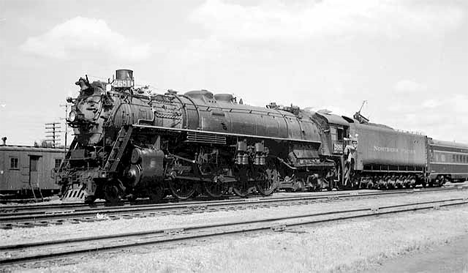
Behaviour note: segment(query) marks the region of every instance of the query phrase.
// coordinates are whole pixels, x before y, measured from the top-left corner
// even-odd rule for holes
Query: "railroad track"
[[[0,229],[25,228],[38,226],[59,225],[69,222],[73,223],[90,222],[110,220],[150,217],[161,215],[174,214],[187,214],[209,212],[213,211],[278,206],[302,205],[311,202],[321,202],[337,200],[368,198],[372,198],[413,193],[431,193],[437,191],[449,191],[459,189],[457,188],[434,188],[432,189],[421,189],[390,191],[366,191],[364,192],[356,191],[325,193],[317,194],[297,195],[285,197],[272,197],[241,199],[210,201],[197,201],[174,203],[135,205],[133,206],[128,205],[113,207],[100,206],[92,207],[82,205],[75,208],[68,206],[61,206],[57,207],[51,206],[41,210],[42,205],[32,208],[23,208],[13,213],[9,212],[0,213]]]
[[[146,200],[138,200],[135,202],[125,202],[115,205],[108,204],[102,201],[98,201],[91,205],[84,204],[83,202],[63,203],[56,203],[52,204],[42,203],[35,205],[8,205],[0,206],[0,217],[10,215],[23,215],[36,213],[37,214],[56,213],[62,211],[68,211],[72,210],[76,211],[98,209],[113,207],[156,205]],[[212,201],[217,202],[223,201],[227,202],[231,201],[233,202],[245,200],[255,200],[274,199],[274,196],[267,197],[259,196],[251,196],[246,198],[242,198],[235,196],[227,196],[220,199],[210,200],[203,197],[199,197],[185,201],[181,201],[176,199],[165,199],[162,203],[158,203],[158,205],[179,204],[201,204]],[[464,188],[464,185],[455,185],[450,187],[440,188],[422,188],[394,190],[389,191],[371,190],[366,190],[364,191],[385,192],[389,194],[400,192],[405,192],[422,191],[427,192],[458,189]],[[309,195],[317,196],[326,195],[326,196],[335,194],[342,195],[350,194],[351,195],[355,192],[363,192],[361,191],[339,191],[341,192],[336,192],[290,193],[302,196]]]
[[[147,245],[168,244],[183,241],[211,237],[263,231],[283,232],[290,231],[294,227],[311,225],[330,222],[408,212],[442,208],[456,206],[468,205],[467,197],[455,199],[445,199],[422,202],[375,207],[375,206],[308,214],[301,214],[283,217],[271,218],[265,218],[254,220],[233,222],[218,224],[186,226],[178,228],[153,230],[149,231],[117,234],[69,239],[7,245],[0,246],[0,268],[5,265],[22,264],[29,262],[35,262],[67,256],[81,255],[103,251],[108,251]]]

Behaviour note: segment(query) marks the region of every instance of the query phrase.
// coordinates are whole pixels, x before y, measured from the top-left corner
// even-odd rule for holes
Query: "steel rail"
[[[14,215],[9,214],[5,216],[0,216],[0,228],[7,229],[15,227],[21,227],[20,223],[31,223],[23,227],[30,227],[36,225],[61,224],[61,222],[48,223],[46,221],[71,219],[76,222],[82,221],[86,222],[100,220],[96,218],[97,214],[101,214],[113,217],[124,216],[132,218],[131,214],[140,214],[133,217],[141,217],[141,213],[159,213],[170,212],[174,213],[175,210],[186,210],[193,212],[200,210],[204,211],[211,208],[231,206],[239,206],[268,205],[276,203],[284,203],[305,202],[337,200],[361,198],[370,198],[384,196],[399,195],[413,193],[431,193],[435,191],[440,191],[440,189],[431,191],[410,191],[406,190],[402,191],[394,191],[390,192],[386,191],[374,192],[347,192],[342,194],[310,195],[304,196],[282,197],[255,199],[246,199],[222,201],[212,201],[186,204],[186,203],[142,205],[143,206],[120,207],[102,208],[71,211],[60,211],[47,214],[42,213],[36,214]]]
[[[153,204],[149,203],[145,200],[141,200],[136,202],[123,202],[117,205],[110,205],[104,202],[99,202],[92,205],[88,205],[81,203],[70,203],[50,204],[28,205],[12,205],[0,206],[0,217],[13,215],[21,215],[30,214],[37,211],[37,214],[47,214],[49,209],[54,212],[61,209],[75,209],[75,211],[92,210],[106,208],[130,206],[138,207],[161,206],[174,204],[185,205],[198,205],[222,202],[238,202],[242,201],[247,202],[251,200],[274,200],[282,197],[266,196],[252,196],[245,198],[234,196],[223,199],[205,200],[197,200],[198,198],[187,200],[167,200],[162,203]],[[409,192],[409,193],[417,191],[432,192],[458,190],[454,187],[448,188],[427,188],[405,189],[399,189],[388,191],[375,190],[373,193],[379,193],[384,192],[387,194],[398,194],[402,192]],[[353,195],[357,193],[362,194],[364,193],[357,191],[344,191],[339,193],[330,194],[330,192],[309,192],[298,193],[298,198],[322,196],[345,194]]]
[[[468,201],[465,197],[460,200],[455,201],[452,199],[431,201],[378,207],[362,208],[289,216],[237,222],[196,226],[190,226],[178,228],[118,234],[102,236],[97,236],[69,239],[30,243],[17,244],[0,246],[0,250],[6,253],[18,251],[16,257],[0,258],[0,265],[10,264],[75,255],[100,251],[104,251],[149,245],[174,242],[241,233],[254,232],[273,229],[283,231],[288,227],[300,226],[369,217],[391,214],[424,210],[453,206],[467,205]],[[21,256],[21,254],[26,252],[31,248],[49,247],[70,244],[69,248],[77,248],[76,243],[88,243],[90,242],[111,240],[113,239],[119,239],[118,243],[107,245],[94,246],[71,250],[57,251],[45,249],[47,253],[43,253]],[[166,235],[170,238],[162,237],[145,240],[144,236],[159,235]],[[208,233],[203,234],[186,234],[174,236],[186,232],[201,232],[204,231]],[[302,221],[281,223],[276,225],[271,224],[280,221],[300,220],[305,219]],[[210,229],[223,228],[231,228],[238,227],[232,230],[215,230],[210,232]],[[134,237],[138,240],[131,242],[122,242],[122,239],[130,239]],[[323,219],[315,219],[321,216],[337,216]],[[269,223],[269,225],[253,226],[248,225],[262,224]]]

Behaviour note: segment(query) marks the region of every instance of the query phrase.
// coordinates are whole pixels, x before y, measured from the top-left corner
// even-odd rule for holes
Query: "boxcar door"
[[[40,166],[39,165],[41,156],[33,155],[29,155],[29,184],[33,192],[36,189],[40,188],[39,170]]]

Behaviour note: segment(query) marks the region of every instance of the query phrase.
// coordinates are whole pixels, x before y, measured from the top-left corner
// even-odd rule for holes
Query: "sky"
[[[66,98],[77,94],[79,88],[74,83],[86,74],[92,80],[107,80],[120,68],[133,69],[136,84],[150,85],[157,94],[170,89],[183,93],[192,90],[208,89],[214,93],[232,93],[246,104],[264,106],[272,102],[282,105],[295,105],[313,110],[327,109],[338,115],[352,116],[366,100],[361,112],[373,122],[387,125],[397,129],[424,133],[436,139],[468,143],[468,0],[314,0],[238,0],[140,0],[132,1],[110,0],[0,0],[0,137],[6,136],[11,145],[31,145],[46,138],[45,123],[61,122],[63,131]]]

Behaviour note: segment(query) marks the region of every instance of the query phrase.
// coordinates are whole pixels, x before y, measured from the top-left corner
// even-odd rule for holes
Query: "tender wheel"
[[[227,184],[225,183],[205,182],[203,185],[204,190],[207,195],[213,198],[219,198],[221,197],[227,192],[228,188]]]
[[[257,178],[256,185],[257,190],[260,194],[265,196],[270,195],[275,191],[278,186],[279,182],[278,177],[278,172],[273,164],[268,164],[272,166],[269,166],[265,169],[259,169]]]
[[[173,196],[181,200],[185,200],[191,197],[196,192],[196,188],[195,184],[191,181],[178,179],[174,179],[169,183],[169,187]]]

